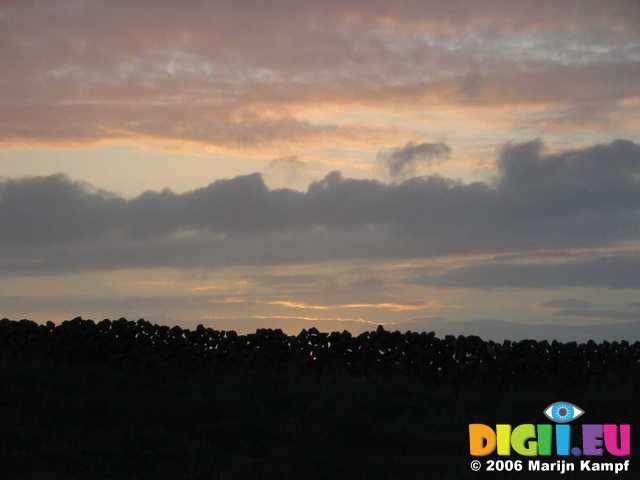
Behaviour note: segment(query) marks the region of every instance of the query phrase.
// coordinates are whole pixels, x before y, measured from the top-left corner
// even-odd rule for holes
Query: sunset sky
[[[640,338],[640,2],[636,0],[501,0],[473,1],[291,0],[287,1],[189,0],[1,0],[0,9],[0,317],[61,321],[78,315],[95,319],[124,317],[192,327],[198,324],[243,332],[269,326],[296,333],[303,328],[360,332],[382,324],[388,329],[480,334],[489,338]]]

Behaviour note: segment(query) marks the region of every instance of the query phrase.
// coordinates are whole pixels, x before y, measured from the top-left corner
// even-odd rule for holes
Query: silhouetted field
[[[640,343],[486,342],[477,337],[436,337],[429,333],[374,331],[352,337],[348,332],[325,334],[312,329],[291,337],[277,330],[261,330],[246,336],[203,328],[189,330],[123,320],[95,322],[77,319],[58,325],[0,320],[0,353],[2,381],[0,388],[0,451],[2,478],[35,479],[191,479],[284,478],[319,479],[489,478],[487,474],[469,472],[467,428],[469,423],[548,423],[541,411],[553,401],[568,400],[584,408],[589,423],[636,423],[640,365]],[[499,478],[523,478],[521,474],[493,474]],[[587,478],[608,478],[612,475],[590,474]]]

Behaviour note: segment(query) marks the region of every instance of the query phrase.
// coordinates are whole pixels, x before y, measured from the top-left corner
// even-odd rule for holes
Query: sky
[[[406,330],[479,335],[487,338],[640,339],[640,3],[636,0],[510,0],[462,1],[302,0],[246,1],[2,0],[0,10],[0,317],[59,322],[73,317],[146,319],[155,322],[250,332],[258,328],[281,328],[290,334],[314,326],[323,331]]]

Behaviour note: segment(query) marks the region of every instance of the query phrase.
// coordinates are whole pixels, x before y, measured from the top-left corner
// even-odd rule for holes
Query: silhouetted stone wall
[[[447,336],[439,339],[434,333],[387,331],[380,327],[375,331],[354,336],[347,332],[320,333],[316,328],[304,329],[296,336],[288,336],[279,329],[259,329],[254,334],[240,335],[233,331],[219,331],[199,326],[194,330],[156,325],[144,320],[130,321],[122,318],[114,321],[106,319],[100,322],[76,318],[56,326],[50,322],[43,325],[27,320],[16,321],[0,320],[0,355],[5,361],[42,360],[57,362],[107,363],[129,368],[174,368],[194,370],[207,369],[231,372],[237,369],[267,369],[287,372],[314,371],[322,373],[346,373],[360,375],[379,375],[403,373],[437,383],[453,384],[543,382],[577,383],[603,377],[610,381],[636,379],[640,370],[640,342],[565,343],[527,340],[499,343],[484,341],[476,336]]]

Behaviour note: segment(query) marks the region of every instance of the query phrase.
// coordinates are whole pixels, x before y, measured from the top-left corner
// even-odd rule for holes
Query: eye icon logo
[[[545,416],[554,422],[559,423],[568,423],[582,416],[586,412],[579,407],[569,402],[559,401],[551,404],[543,412]]]

